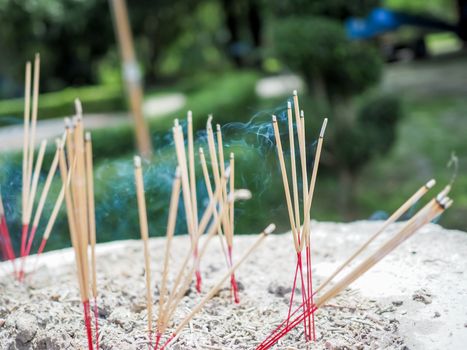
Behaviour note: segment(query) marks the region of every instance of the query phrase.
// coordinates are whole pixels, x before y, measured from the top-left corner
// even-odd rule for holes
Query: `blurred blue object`
[[[373,221],[378,221],[385,220],[389,217],[388,213],[382,210],[379,210],[375,212],[368,218],[368,220]]]
[[[400,27],[406,25],[418,27],[436,31],[450,31],[457,32],[457,26],[448,23],[433,17],[419,15],[415,15],[402,12],[398,12],[383,8],[374,8],[366,18],[357,18],[351,17],[345,21],[345,28],[349,39],[367,39],[389,32],[397,30]]]

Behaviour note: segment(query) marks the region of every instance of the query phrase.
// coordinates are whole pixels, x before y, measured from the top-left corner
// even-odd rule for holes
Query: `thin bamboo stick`
[[[233,265],[214,287],[211,288],[211,289],[205,296],[192,310],[186,317],[182,320],[174,331],[171,338],[164,344],[163,348],[173,341],[180,332],[188,323],[215,294],[217,294],[220,289],[224,283],[238,268],[251,254],[261,244],[265,238],[275,230],[275,224],[271,224],[265,228],[258,238],[250,247],[238,261],[235,265]]]
[[[93,162],[92,141],[90,132],[86,132],[85,137],[85,153],[86,175],[87,194],[88,224],[88,228],[91,247],[91,253],[92,291],[93,298],[97,298],[97,283],[96,260],[95,248],[96,246],[96,234],[95,211],[94,192],[93,169]]]
[[[294,241],[294,245],[297,252],[299,251],[298,235],[297,230],[295,224],[294,214],[291,199],[289,186],[285,164],[280,136],[279,129],[278,130],[277,120],[275,115],[273,115],[272,120],[277,150],[281,171],[286,201],[291,229]]]
[[[193,219],[191,191],[190,189],[189,178],[187,167],[187,163],[183,138],[183,134],[181,128],[178,124],[178,120],[175,120],[175,125],[173,129],[174,138],[177,158],[180,169],[181,177],[182,188],[182,192],[184,203],[188,231],[192,240],[192,245],[193,243],[194,230],[193,223]]]
[[[220,174],[221,178],[224,177],[225,169],[225,161],[223,147],[223,141],[221,128],[219,124],[216,125],[217,142],[219,158],[219,164]],[[228,242],[232,240],[230,229],[231,228],[230,221],[228,215],[222,218],[224,227],[224,231]],[[227,198],[227,183],[225,182],[222,188],[223,198]]]
[[[406,201],[393,213],[373,235],[359,248],[334,271],[315,291],[316,295],[324,288],[347,266],[369,246],[380,234],[386,230],[388,226],[398,220],[405,212],[422,198],[435,184],[435,180],[431,179],[424,185],[420,188]]]
[[[198,208],[197,203],[196,182],[196,178],[194,154],[194,146],[193,129],[192,112],[188,111],[187,119],[188,143],[189,166],[190,184],[192,202],[193,222],[194,230],[197,231],[198,221]]]
[[[234,193],[235,189],[235,159],[234,154],[232,151],[230,154],[230,177],[229,182],[230,186],[229,193]],[[228,242],[231,247],[233,246],[234,226],[234,202],[233,200],[230,204],[230,216],[229,218],[231,226],[230,229],[231,236],[231,240],[232,241]]]
[[[135,155],[134,159],[136,192],[137,196],[139,218],[141,238],[143,242],[146,276],[146,289],[147,311],[147,316],[149,339],[151,343],[152,340],[152,320],[153,316],[152,307],[151,277],[149,244],[149,236],[146,205],[145,198],[143,176],[141,166],[141,158]]]
[[[163,269],[160,295],[159,300],[159,314],[157,327],[158,337],[161,332],[163,326],[164,315],[167,310],[165,309],[167,290],[167,280],[169,267],[169,263],[172,240],[174,235],[177,215],[178,205],[180,194],[181,183],[180,174],[180,168],[177,167],[172,187],[172,190],[169,208],[168,222],[166,234],[165,252],[164,257]]]
[[[297,177],[296,161],[295,150],[295,146],[293,124],[292,108],[290,100],[287,103],[287,115],[288,125],[289,137],[291,168],[292,184],[295,222],[298,225],[300,222],[300,214],[299,199]]]
[[[452,204],[452,200],[446,197],[442,198],[438,198],[431,201],[423,208],[406,224],[404,228],[395,235],[370,256],[357,266],[351,272],[325,293],[316,301],[316,307],[318,308],[325,304],[330,299],[339,293],[349,285],[372,267],[403,242],[415,233],[418,229],[438,216]]]
[[[305,122],[304,113],[302,109],[300,116],[300,120],[301,134],[298,136],[301,138],[300,147],[300,156],[301,164],[302,176],[303,208],[303,216],[305,221],[306,210],[306,206],[308,191],[308,185],[307,162],[306,148],[305,127]],[[308,237],[307,231],[302,234]],[[309,245],[309,239],[307,239],[307,245]],[[315,169],[315,163],[313,167]]]
[[[305,207],[306,211],[305,212],[306,216],[304,220],[303,228],[303,232],[308,232],[308,228],[310,219],[310,212],[313,199],[317,176],[323,141],[328,119],[324,118],[319,137],[316,151],[315,156],[311,179],[308,193],[306,199]],[[300,244],[300,249],[302,251],[305,240],[309,240],[309,235],[302,237]]]
[[[43,140],[41,143],[36,162],[34,170],[34,174],[32,180],[30,192],[29,194],[28,205],[26,220],[26,224],[29,225],[32,214],[35,196],[37,191],[37,188],[41,170],[43,160],[47,144],[47,140]]]
[[[50,188],[51,184],[56,172],[58,165],[59,155],[58,148],[55,154],[50,168],[41,194],[38,206],[35,213],[31,230],[30,234],[26,248],[25,255],[28,256],[30,252],[35,235],[38,226],[41,218],[44,207]]]
[[[172,289],[166,308],[167,311],[164,319],[165,325],[170,320],[178,305],[188,289],[196,269],[198,267],[195,262],[192,267],[186,275],[184,282],[180,285],[186,267],[189,260],[190,254],[189,252],[180,268]],[[221,201],[221,187],[217,187],[216,192],[214,197],[220,202],[219,211],[214,221],[211,225],[206,234],[206,238],[199,252],[199,259],[201,259],[205,252],[208,244],[210,240],[221,224],[221,218],[224,212],[228,210],[228,203],[225,201]],[[232,195],[232,200],[236,200],[236,197]],[[217,203],[214,199],[211,203]],[[205,212],[210,209],[208,208]],[[199,238],[199,234],[197,238]]]
[[[28,181],[32,181],[31,180],[33,165],[34,155],[35,141],[38,110],[39,87],[40,69],[40,54],[35,54],[34,69],[33,91],[32,102],[32,115],[31,119],[29,140],[28,163],[28,170],[29,172],[28,177]],[[31,197],[29,193],[28,202]],[[28,183],[29,187],[32,184]],[[30,203],[27,204],[30,205]]]
[[[70,176],[70,183],[73,178],[73,169],[70,169],[71,175],[70,175],[66,165],[65,154],[62,143],[58,144],[59,150],[59,164],[62,181],[64,189],[68,222],[72,244],[75,251],[75,259],[77,271],[80,293],[82,302],[89,300],[87,288],[84,287],[83,265],[82,256],[78,239],[78,233],[76,227],[76,223],[73,205],[74,207],[70,186],[68,182],[68,177]]]
[[[22,173],[22,219],[23,225],[26,221],[26,214],[28,205],[29,191],[30,184],[28,162],[29,140],[30,108],[31,86],[31,64],[29,61],[26,63],[25,80],[25,95],[24,118],[24,125],[23,148]]]
[[[203,148],[199,148],[199,156],[204,178],[207,191],[209,200],[212,201],[214,196],[213,197],[212,185],[210,180],[209,173]],[[224,241],[225,238],[222,229],[219,225],[218,231],[218,235],[222,251],[224,255],[226,260],[227,266],[230,266],[229,260],[225,246]],[[217,211],[214,211],[214,220],[217,220]]]

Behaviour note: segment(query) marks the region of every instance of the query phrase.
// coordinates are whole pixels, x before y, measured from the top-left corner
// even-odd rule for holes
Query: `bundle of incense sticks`
[[[206,131],[213,178],[215,186],[220,186],[220,179],[224,176],[225,170],[225,164],[223,138],[221,128],[219,124],[216,125],[217,151],[211,122],[213,116],[209,116],[206,126]],[[221,224],[218,230],[218,235],[221,248],[226,260],[227,267],[231,268],[233,265],[232,255],[233,251],[234,223],[234,202],[230,202],[228,212],[221,218]],[[227,183],[223,183],[221,194],[224,201],[230,193],[234,193],[235,189],[235,162],[234,153],[230,153],[230,158],[229,165],[230,169],[229,190],[227,192]],[[212,185],[204,151],[201,147],[199,153],[200,162],[202,167],[205,184],[209,198],[212,198]],[[236,304],[240,302],[237,282],[233,273],[230,279],[233,299]]]
[[[40,68],[40,56],[36,54],[34,62],[34,76],[32,80],[32,71],[30,62],[26,62],[25,79],[25,97],[23,151],[22,172],[22,225],[20,253],[21,260],[19,268],[14,261],[16,257],[11,241],[2,199],[0,193],[0,245],[4,259],[12,261],[14,272],[19,280],[23,280],[25,273],[26,258],[30,255],[32,248],[36,232],[38,228],[48,196],[50,188],[56,172],[58,163],[58,151],[55,155],[49,170],[39,198],[37,206],[35,208],[35,200],[38,189],[44,156],[47,144],[46,140],[42,141],[34,164],[36,129],[38,114],[39,88]],[[56,204],[59,208],[53,212],[48,222],[45,236],[47,241],[55,221],[54,216],[54,212],[58,212],[60,205]],[[39,254],[44,249],[45,243],[43,239],[39,248]],[[31,81],[32,83],[32,107],[31,104]]]
[[[201,289],[202,278],[200,268],[200,257],[198,251],[198,243],[194,238],[197,234],[199,230],[198,225],[198,208],[196,188],[196,177],[192,113],[188,110],[187,119],[187,150],[185,150],[185,145],[183,131],[176,118],[174,122],[174,126],[173,130],[176,153],[181,175],[181,182],[186,219],[189,234],[192,239],[193,251],[193,256],[196,266],[195,272],[196,280],[196,288],[199,293]],[[221,185],[220,179],[225,175],[225,166],[224,153],[221,130],[219,124],[217,127],[217,152],[214,139],[214,135],[212,129],[209,118],[207,131],[209,148],[213,174],[216,188]],[[221,224],[218,230],[219,241],[226,260],[227,267],[231,268],[233,263],[232,258],[234,226],[234,202],[232,201],[228,204],[229,208],[220,219]],[[200,148],[200,161],[206,186],[210,199],[213,199],[213,193],[212,186],[203,150]],[[230,170],[229,193],[234,193],[234,156],[232,152],[230,156]],[[239,302],[238,289],[234,273],[231,277],[232,296],[235,302]],[[224,181],[221,192],[221,200],[226,201],[228,193],[227,188],[227,182]]]
[[[93,350],[93,340],[90,301],[90,295],[94,298],[95,340],[96,348],[99,348],[99,336],[97,298],[96,263],[95,254],[96,235],[94,205],[94,199],[91,133],[84,133],[81,102],[75,100],[76,113],[73,128],[68,127],[67,132],[66,147],[63,141],[58,141],[57,148],[60,171],[63,185],[70,235],[74,252],[81,298],[84,310],[84,320],[88,342],[88,348]],[[89,261],[88,250],[91,245],[91,258]],[[88,269],[91,265],[91,273]]]
[[[311,179],[308,185],[308,177],[305,130],[305,120],[303,111],[299,112],[298,94],[294,90],[293,95],[293,102],[295,118],[295,130],[291,101],[287,102],[287,118],[290,152],[290,169],[292,184],[292,194],[290,191],[288,175],[277,118],[273,116],[272,121],[283,185],[292,235],[297,258],[295,272],[287,317],[285,323],[289,323],[297,283],[301,284],[302,304],[304,314],[313,305],[313,292],[312,269],[311,248],[310,212],[313,198],[324,135],[328,119],[324,119],[319,136],[313,164]],[[307,341],[315,339],[315,326],[313,313],[307,313],[308,317],[303,319],[304,333]],[[302,211],[300,207],[300,202],[295,145],[295,132],[297,136],[302,182]],[[304,247],[305,249],[306,272],[304,271],[303,254]]]
[[[311,296],[291,314],[292,319],[283,322],[278,326],[274,330],[256,349],[268,349],[275,345],[278,341],[310,315],[315,313],[320,307],[324,305],[332,298],[344,290],[352,283],[426,224],[434,220],[442,214],[445,210],[451,206],[453,202],[447,195],[451,189],[450,185],[446,186],[437,196],[432,199],[386,241],[370,255],[347,273],[344,277],[331,286],[331,282],[346,268],[348,268],[352,261],[368,248],[368,247],[390,224],[394,222],[426,193],[435,184],[434,180],[430,180],[413,195],[398,209],[384,223],[368,240],[341,265],[322,284],[313,294],[322,292],[315,302],[311,302]],[[311,308],[303,308],[306,303],[312,303]]]
[[[154,349],[163,349],[171,342],[204,305],[211,298],[219,291],[223,284],[259,245],[266,236],[274,231],[275,227],[272,223],[265,229],[258,239],[235,265],[233,265],[221,279],[177,326],[164,342],[162,339],[177,308],[188,289],[198,266],[197,261],[192,259],[194,250],[198,247],[199,239],[204,233],[205,239],[198,252],[198,259],[204,255],[211,239],[218,231],[221,224],[221,219],[231,207],[230,203],[236,200],[250,199],[251,195],[249,191],[243,190],[238,190],[230,194],[226,200],[222,199],[222,189],[230,174],[230,170],[226,169],[224,175],[220,180],[220,184],[216,188],[199,222],[198,229],[190,239],[192,244],[179,268],[169,293],[168,279],[170,264],[170,255],[176,222],[180,190],[183,186],[183,172],[182,167],[177,167],[173,183],[169,209],[164,260],[160,291],[158,317],[156,325]],[[149,237],[141,158],[136,156],[134,161],[135,169],[135,178],[141,235],[143,242],[145,259],[148,333],[149,342],[152,347],[153,320],[151,283],[150,252],[148,241]],[[210,225],[207,224],[213,219]]]

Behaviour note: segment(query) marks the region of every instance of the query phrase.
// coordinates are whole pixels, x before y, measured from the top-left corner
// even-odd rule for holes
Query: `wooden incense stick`
[[[149,233],[148,228],[146,204],[145,200],[143,176],[141,166],[141,158],[135,155],[134,159],[136,192],[137,196],[139,218],[141,237],[143,243],[145,263],[146,285],[147,315],[148,333],[150,345],[152,342],[152,320],[153,316],[152,307],[151,277],[149,244]]]
[[[36,130],[38,111],[39,86],[40,68],[40,58],[39,54],[36,54],[34,62],[34,74],[33,87],[32,106],[31,123],[30,121],[28,152],[28,177],[27,175],[28,182],[28,186],[31,186],[30,181],[31,181],[33,165],[35,144]],[[29,193],[28,202],[30,198],[30,194]],[[29,201],[27,205],[30,205]]]
[[[23,228],[21,238],[21,257],[25,258],[26,252],[26,248],[29,226],[32,214],[35,197],[36,193],[41,170],[43,160],[47,144],[47,140],[42,140],[41,144],[36,162],[34,169],[31,186],[28,192],[29,196],[27,200],[28,203],[25,220],[23,223]],[[21,264],[24,265],[24,260]],[[22,272],[20,270],[20,275]],[[19,277],[22,278],[22,276]]]
[[[173,181],[172,190],[169,207],[168,223],[167,225],[165,249],[163,268],[159,302],[159,313],[157,323],[157,329],[155,350],[157,349],[161,336],[165,329],[165,325],[163,321],[165,317],[165,312],[168,312],[165,308],[167,296],[167,283],[169,268],[169,263],[172,240],[174,235],[179,201],[181,184],[179,167],[177,167],[174,180]]]
[[[25,80],[25,95],[24,118],[24,125],[23,148],[22,173],[22,222],[25,223],[26,221],[27,203],[29,195],[30,180],[28,179],[29,173],[28,162],[29,140],[30,108],[31,86],[31,63],[27,61],[26,65]]]
[[[180,170],[182,187],[182,191],[184,203],[186,217],[188,232],[193,240],[194,232],[193,222],[192,205],[191,192],[188,171],[187,166],[187,162],[185,150],[183,137],[183,133],[181,127],[178,123],[178,121],[176,118],[175,123],[173,130],[176,153]]]
[[[229,193],[233,194],[235,190],[235,159],[234,154],[232,151],[230,154],[230,173],[229,186],[230,184]],[[229,218],[231,226],[230,228],[231,238],[230,236],[231,240],[232,241],[228,242],[230,246],[233,246],[234,226],[234,209],[235,203],[233,200],[230,204],[230,216]]]
[[[275,115],[273,115],[272,120],[273,128],[276,141],[276,144],[279,161],[282,177],[284,190],[285,194],[289,218],[292,234],[294,240],[294,244],[296,251],[299,251],[299,246],[296,227],[295,222],[295,218],[291,198],[288,179],[285,164],[280,136],[279,129],[278,130],[277,120]]]
[[[199,148],[199,156],[204,178],[209,200],[212,201],[214,197],[208,169],[204,152],[203,148]],[[226,260],[227,266],[230,266],[229,260],[225,246],[224,239],[224,235],[221,226],[219,226],[218,231],[218,235],[222,251]],[[217,220],[217,211],[214,211],[214,220]]]
[[[293,198],[295,219],[295,223],[300,223],[300,216],[299,199],[297,178],[297,174],[295,152],[295,146],[293,124],[292,108],[290,100],[287,103],[287,114],[289,137],[290,153],[292,182]]]
[[[1,187],[0,189],[0,237],[4,243],[4,251],[3,253],[6,260],[10,260],[12,262],[14,275],[16,276],[17,273],[15,257],[16,258],[11,241],[11,237],[8,228],[6,218],[6,214],[4,208],[3,201],[1,193]]]
[[[98,307],[97,298],[98,294],[97,289],[96,253],[96,233],[95,212],[94,191],[93,168],[93,162],[92,141],[90,132],[85,132],[85,158],[87,194],[87,203],[88,229],[91,248],[91,271],[92,275],[91,282],[92,295],[94,300],[94,306],[95,330],[96,348],[99,349],[99,342]]]
[[[204,297],[178,325],[174,331],[171,337],[163,346],[162,349],[166,347],[169,343],[173,341],[180,332],[188,323],[203,307],[213,296],[217,294],[222,287],[225,282],[251,254],[262,243],[265,238],[275,230],[275,224],[271,224],[264,229],[257,239],[237,262],[236,264],[231,267],[229,271],[222,277],[216,285],[212,287],[210,291]]]
[[[367,271],[403,242],[415,233],[420,228],[431,221],[438,216],[452,204],[452,201],[448,198],[438,196],[436,199],[431,201],[415,215],[412,219],[408,221],[404,228],[391,238],[370,256],[362,262],[347,275],[316,301],[316,307],[318,308],[325,304],[328,300],[338,294],[354,281]]]
[[[219,124],[216,125],[217,142],[218,148],[219,162],[220,176],[223,177],[225,170],[225,161],[223,147],[223,141],[221,128]],[[224,228],[224,232],[229,243],[232,239],[231,228],[229,217],[229,212],[228,211],[227,214],[223,219],[222,217]],[[223,197],[227,199],[227,183],[225,183],[222,189]]]
[[[308,232],[308,228],[310,219],[310,212],[314,194],[315,184],[316,186],[317,173],[320,159],[321,155],[323,141],[328,119],[326,117],[323,121],[318,140],[317,148],[316,149],[313,168],[312,172],[312,176],[310,182],[309,190],[306,197],[305,210],[306,217],[304,220],[303,228],[303,232]],[[306,237],[302,237],[300,244],[302,250],[304,242],[305,244]]]
[[[77,222],[80,218],[74,215],[77,213],[74,208],[75,203],[79,205],[80,201],[74,201],[71,189],[71,182],[75,181],[74,174],[69,176],[69,171],[73,173],[77,170],[77,161],[73,163],[73,165],[68,171],[66,162],[65,153],[62,142],[59,143],[59,163],[60,171],[65,192],[65,198],[68,221],[72,243],[75,253],[75,258],[78,275],[78,279],[81,298],[84,310],[84,320],[88,343],[88,349],[93,350],[93,344],[91,322],[89,300],[89,288],[87,262],[87,246],[84,250],[81,243],[82,237],[79,237],[83,234],[78,229]],[[78,178],[78,182],[83,180]]]
[[[360,247],[347,259],[323,282],[320,285],[315,292],[317,294],[331,282],[336,276],[358,256],[383,232],[393,223],[399,219],[403,214],[419,201],[435,184],[435,180],[431,179],[424,185],[419,189],[406,201],[393,213],[373,235]]]
[[[293,314],[299,315],[284,327],[285,322],[283,323],[255,349],[269,349],[281,338],[300,323],[309,313],[313,313],[333,297],[349,286],[354,281],[367,271],[412,235],[420,228],[440,215],[452,204],[452,200],[446,197],[448,190],[445,188],[440,194],[421,209],[398,232],[378,249],[370,256],[350,272],[341,280],[318,299],[315,305],[304,313],[300,313],[301,307],[300,305]]]
[[[174,282],[173,287],[167,302],[165,314],[163,322],[166,324],[175,311],[177,306],[188,289],[193,278],[193,275],[198,267],[195,261],[192,267],[186,275],[183,284],[182,279],[190,257],[192,252],[189,252],[186,256],[181,266]],[[221,200],[222,192],[221,187],[217,187],[213,199],[210,200],[210,205],[206,209],[200,224],[200,229],[204,227],[203,230],[207,226],[202,226],[210,220],[203,220],[210,217],[209,212],[216,210],[216,203],[220,202],[219,209],[219,213],[215,216],[216,218],[206,233],[206,238],[199,253],[199,259],[203,256],[208,243],[220,225],[220,219],[228,207],[226,202]],[[195,238],[198,240],[203,231],[200,231]]]
[[[191,192],[192,203],[193,221],[194,230],[197,231],[198,221],[198,209],[197,205],[196,182],[195,164],[194,155],[194,146],[193,129],[192,112],[188,110],[187,117],[188,148],[189,162],[190,188]]]
[[[50,188],[51,184],[56,172],[58,164],[59,153],[58,148],[55,154],[50,168],[40,197],[39,203],[34,216],[33,222],[29,236],[27,240],[26,250],[24,255],[27,256],[29,255],[31,250],[35,235],[44,207]],[[22,265],[20,271],[20,279],[22,279],[24,274],[24,265],[25,261],[23,258]]]

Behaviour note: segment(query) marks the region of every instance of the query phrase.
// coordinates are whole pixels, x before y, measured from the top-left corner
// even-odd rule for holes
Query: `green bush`
[[[367,45],[351,42],[347,39],[341,23],[330,18],[315,16],[293,16],[279,21],[276,26],[275,39],[276,51],[286,64],[293,70],[302,74],[308,85],[318,97],[351,96],[356,95],[364,91],[370,86],[378,82],[382,72],[382,62],[373,48]]]
[[[111,86],[105,85],[103,86],[95,86],[79,88],[67,88],[61,91],[57,92],[41,94],[39,99],[38,114],[39,119],[45,119],[62,117],[74,114],[74,101],[77,97],[81,100],[83,105],[89,113],[105,112],[120,111],[125,109],[125,103],[123,91],[120,86]],[[12,123],[22,123],[24,108],[24,98],[12,99],[0,101],[0,127]]]
[[[403,117],[403,110],[400,99],[392,95],[375,95],[363,100],[356,113],[356,119],[351,128],[344,126],[337,126],[335,132],[335,137],[339,142],[339,147],[334,147],[332,151],[341,167],[349,169],[353,172],[357,172],[367,163],[378,156],[386,154],[394,143],[396,139],[396,130],[398,123]]]

